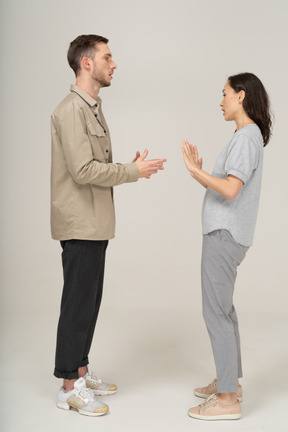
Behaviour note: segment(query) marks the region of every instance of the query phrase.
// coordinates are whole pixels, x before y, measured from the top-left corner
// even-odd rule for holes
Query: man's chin
[[[109,87],[111,84],[110,80],[109,82],[105,81],[107,82],[102,82],[101,85],[102,89],[104,87]]]

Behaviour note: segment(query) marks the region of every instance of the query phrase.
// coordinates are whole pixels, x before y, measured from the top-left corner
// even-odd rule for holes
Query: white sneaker
[[[81,378],[75,381],[73,390],[66,392],[63,387],[61,387],[58,396],[57,407],[67,410],[72,409],[77,410],[81,414],[89,416],[97,416],[106,414],[109,410],[109,406],[96,400],[92,390],[86,388],[85,379]]]
[[[115,384],[111,384],[102,382],[102,380],[95,375],[95,374],[91,369],[89,363],[87,366],[88,373],[83,377],[86,381],[86,387],[92,390],[95,396],[96,395],[111,395],[116,393],[117,391],[117,387]]]

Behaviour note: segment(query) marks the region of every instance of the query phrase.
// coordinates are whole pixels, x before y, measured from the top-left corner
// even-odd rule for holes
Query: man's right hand
[[[157,173],[159,169],[160,170],[164,169],[163,163],[168,159],[161,159],[145,160],[148,154],[148,150],[146,149],[141,156],[139,156],[135,162],[138,168],[139,172],[139,178],[145,178],[150,179],[151,175]]]

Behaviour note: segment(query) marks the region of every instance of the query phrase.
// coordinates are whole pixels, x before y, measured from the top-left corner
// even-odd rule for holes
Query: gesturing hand
[[[140,156],[140,152],[138,151],[136,151],[136,156],[135,157],[132,161],[132,163],[136,162],[136,161]]]
[[[200,158],[199,159],[197,147],[189,144],[187,140],[184,140],[182,145],[181,146],[183,157],[186,167],[191,174],[195,173],[195,169],[202,169],[202,162],[203,164],[202,157]]]
[[[139,171],[139,178],[145,178],[150,179],[151,175],[157,173],[159,169],[160,170],[164,169],[163,163],[166,162],[166,159],[159,159],[145,160],[148,154],[148,150],[146,149],[142,155],[137,158],[137,151],[135,161]]]

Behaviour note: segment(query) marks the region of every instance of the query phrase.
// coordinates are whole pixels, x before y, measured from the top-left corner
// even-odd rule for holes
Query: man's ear
[[[87,57],[83,57],[81,61],[81,67],[86,70],[90,70],[91,64],[91,60]]]

